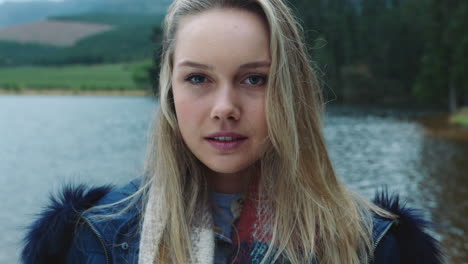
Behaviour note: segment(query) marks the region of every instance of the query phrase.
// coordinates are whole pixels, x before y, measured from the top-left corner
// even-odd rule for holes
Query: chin
[[[206,166],[211,170],[216,173],[227,174],[235,174],[240,173],[251,167],[251,164],[245,165],[228,164],[224,164],[228,166],[223,166],[220,164],[219,163],[215,164],[206,164],[205,162],[205,166]]]
[[[242,172],[244,169],[235,168],[231,167],[211,166],[208,166],[209,169],[216,173],[227,174],[234,174]]]

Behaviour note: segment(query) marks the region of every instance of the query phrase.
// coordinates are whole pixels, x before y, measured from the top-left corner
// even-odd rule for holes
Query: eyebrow
[[[205,70],[214,70],[215,67],[211,65],[208,65],[191,61],[187,60],[185,60],[178,64],[179,67],[190,67],[199,68]],[[269,67],[270,65],[270,61],[253,61],[255,62],[251,62],[243,64],[239,66],[239,69],[247,69],[256,68]]]

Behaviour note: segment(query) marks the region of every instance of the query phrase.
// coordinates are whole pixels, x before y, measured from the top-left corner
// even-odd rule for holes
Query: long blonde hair
[[[176,31],[182,18],[189,15],[195,15],[214,8],[235,8],[254,12],[264,19],[269,28],[270,38],[271,62],[266,99],[266,116],[271,147],[261,159],[260,191],[272,205],[272,240],[263,262],[284,258],[293,263],[309,263],[314,259],[321,263],[362,263],[372,255],[371,224],[370,212],[386,213],[351,192],[337,179],[327,152],[322,131],[323,104],[319,85],[310,61],[300,28],[288,6],[280,0],[175,0],[170,7],[166,16],[160,78],[160,104],[154,124],[145,168],[147,176],[142,185],[145,189],[152,184],[161,185],[168,213],[160,248],[162,253],[159,258],[164,258],[164,263],[188,263],[191,258],[190,230],[197,208],[197,201],[206,200],[208,187],[202,165],[184,144],[177,123],[172,93],[171,80]]]

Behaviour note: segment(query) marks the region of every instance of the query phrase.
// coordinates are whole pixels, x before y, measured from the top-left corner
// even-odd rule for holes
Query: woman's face
[[[234,9],[214,9],[200,14],[186,17],[181,21],[176,36],[176,44],[174,54],[172,83],[175,107],[179,127],[184,141],[193,154],[210,169],[220,175],[238,175],[250,168],[262,155],[269,143],[267,136],[267,127],[265,115],[265,100],[270,61],[269,42],[269,34],[263,20],[256,14],[246,11]]]

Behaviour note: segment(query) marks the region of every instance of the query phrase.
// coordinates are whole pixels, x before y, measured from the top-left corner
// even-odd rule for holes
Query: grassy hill
[[[41,43],[22,43],[20,38],[15,41],[0,41],[0,92],[15,93],[45,92],[60,93],[87,93],[102,92],[106,93],[123,92],[135,92],[152,91],[150,71],[154,72],[152,65],[155,49],[159,49],[161,33],[160,26],[163,15],[145,14],[119,14],[93,13],[80,15],[52,17],[46,22],[37,22],[34,28],[39,31],[38,36],[42,38],[46,36],[52,42],[61,40],[68,35],[71,39],[70,25],[96,25],[106,26],[106,30],[77,39],[69,46],[46,45]],[[58,26],[53,29],[39,26],[51,23]],[[22,34],[29,35],[26,29]]]
[[[80,15],[53,17],[49,20],[62,25],[76,25],[76,23],[90,23],[111,26],[101,33],[94,34],[77,39],[72,46],[59,48],[39,43],[24,43],[9,41],[0,41],[0,67],[28,65],[53,65],[111,63],[133,61],[147,59],[153,56],[155,49],[159,48],[161,32],[159,28],[163,15],[147,14],[119,14],[94,13]],[[58,41],[61,36],[65,36],[70,33],[70,28],[65,26],[56,28],[52,32],[44,30],[39,36],[49,34],[49,42]],[[37,22],[40,25],[44,22]]]
[[[5,28],[0,28],[0,40],[24,43],[34,43],[46,45],[61,46],[72,46],[81,39],[110,30],[114,27],[109,25],[76,21],[69,21],[47,20],[48,21],[43,21]]]

